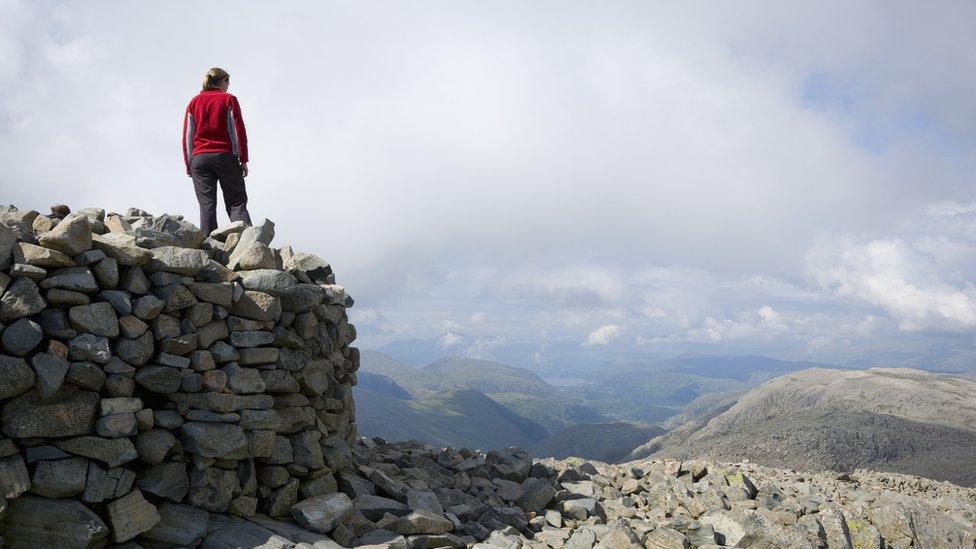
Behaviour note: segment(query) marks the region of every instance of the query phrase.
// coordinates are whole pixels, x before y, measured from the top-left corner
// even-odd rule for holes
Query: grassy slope
[[[423,368],[422,371],[443,383],[442,389],[453,388],[445,385],[453,384],[457,387],[465,387],[479,390],[484,393],[516,393],[538,395],[555,393],[554,388],[537,375],[529,370],[483,360],[458,357],[449,357],[435,362]]]
[[[357,390],[355,394],[357,406],[357,424],[361,435],[382,437],[391,440],[419,439],[436,446],[449,446],[490,449],[518,446],[527,447],[547,436],[546,431],[538,424],[516,414],[476,390],[453,390],[441,392],[418,400],[406,401],[387,397],[366,391]]]
[[[542,426],[551,434],[571,425],[591,423],[607,423],[610,419],[593,408],[561,395],[552,395],[538,396],[515,393],[488,393],[489,397],[510,409],[519,415],[531,419]]]

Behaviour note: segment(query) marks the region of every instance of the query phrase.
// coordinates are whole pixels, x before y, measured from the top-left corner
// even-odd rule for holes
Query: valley
[[[391,440],[416,439],[435,446],[462,446],[488,450],[520,445],[539,457],[579,457],[613,463],[642,458],[749,460],[766,465],[811,470],[849,471],[861,468],[912,474],[969,486],[976,485],[976,468],[969,466],[976,447],[976,382],[971,376],[942,374],[906,369],[854,370],[807,362],[794,362],[754,356],[685,356],[654,363],[620,363],[595,371],[563,372],[584,383],[553,385],[531,370],[483,360],[458,357],[441,358],[418,368],[376,351],[363,351],[359,385],[355,388],[359,433]]]

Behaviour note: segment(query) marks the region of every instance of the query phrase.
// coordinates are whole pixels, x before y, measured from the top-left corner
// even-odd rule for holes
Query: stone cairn
[[[350,465],[350,442],[356,439],[351,391],[358,365],[358,350],[349,346],[356,334],[345,313],[352,302],[323,259],[285,247],[273,250],[274,223],[266,220],[251,227],[237,221],[208,235],[177,216],[155,216],[133,208],[123,216],[89,208],[72,213],[66,206],[53,207],[50,215],[0,206],[0,422],[0,496],[4,497],[0,531],[7,547],[93,547],[136,540],[130,547],[192,546],[201,542],[213,512],[232,517],[291,517],[295,503],[338,492],[334,471]]]

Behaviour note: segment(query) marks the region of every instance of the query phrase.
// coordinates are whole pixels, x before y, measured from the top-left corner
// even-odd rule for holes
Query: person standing
[[[185,113],[183,124],[183,154],[187,173],[192,179],[200,210],[200,227],[207,236],[217,227],[216,196],[218,181],[222,192],[226,210],[231,221],[243,221],[249,225],[251,221],[247,207],[247,196],[244,179],[248,174],[248,157],[247,138],[240,105],[236,97],[228,93],[230,74],[220,68],[211,68],[204,77],[201,92],[190,100]]]

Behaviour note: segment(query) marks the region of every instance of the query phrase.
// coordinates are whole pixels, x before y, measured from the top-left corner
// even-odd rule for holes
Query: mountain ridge
[[[720,406],[706,411],[712,417],[694,419],[646,443],[632,452],[631,457],[720,457],[730,459],[745,459],[776,466],[812,470],[849,470],[860,467],[919,475],[969,486],[976,485],[976,470],[969,456],[976,452],[976,382],[956,376],[946,376],[919,370],[880,368],[844,371],[815,368],[775,378],[748,392],[723,411]]]

